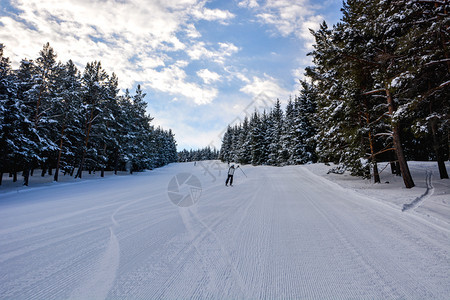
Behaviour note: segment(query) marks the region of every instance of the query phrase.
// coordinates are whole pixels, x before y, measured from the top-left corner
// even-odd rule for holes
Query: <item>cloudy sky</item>
[[[298,93],[298,79],[303,76],[304,68],[311,63],[306,56],[313,42],[308,28],[316,29],[324,19],[330,24],[336,23],[340,17],[341,0],[70,0],[0,0],[0,42],[6,46],[4,54],[10,58],[15,69],[23,58],[34,59],[47,41],[54,48],[60,60],[64,62],[71,58],[82,71],[87,62],[99,60],[110,75],[113,71],[118,75],[121,89],[129,88],[133,93],[137,84],[141,84],[147,94],[148,112],[154,119],[153,124],[172,129],[175,134],[179,150],[209,146],[221,147],[219,138],[228,124],[238,121],[256,108],[260,109],[278,98],[285,103],[289,97]]]

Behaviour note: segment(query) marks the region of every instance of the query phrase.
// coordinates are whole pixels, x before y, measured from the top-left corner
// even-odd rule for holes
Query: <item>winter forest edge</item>
[[[103,178],[105,170],[112,170],[116,173],[122,169],[131,172],[155,168],[176,161],[176,144],[173,133],[151,125],[152,117],[146,114],[145,95],[139,85],[132,96],[127,89],[123,95],[119,95],[118,80],[115,74],[108,75],[99,62],[95,61],[87,64],[82,75],[71,60],[66,63],[57,62],[53,48],[47,43],[36,60],[22,59],[18,70],[12,70],[8,58],[3,57],[4,45],[0,44],[0,125],[1,132],[0,141],[0,173],[10,173],[17,181],[17,173],[21,171],[24,178],[24,184],[28,186],[28,179],[36,167],[42,170],[42,177],[48,171],[51,176],[54,170],[54,180],[57,181],[60,171],[81,179],[84,170],[100,170]]]
[[[407,160],[437,160],[441,179],[449,177],[444,163],[449,157],[449,140],[450,32],[449,3],[445,1],[359,1],[347,0],[342,8],[343,16],[340,22],[331,28],[324,22],[317,31],[312,32],[315,38],[314,50],[310,54],[314,65],[307,68],[300,95],[290,99],[283,111],[279,100],[270,111],[256,112],[241,124],[229,126],[223,138],[220,153],[210,149],[177,152],[173,132],[150,126],[152,118],[146,114],[145,95],[139,86],[133,96],[127,91],[120,96],[116,74],[108,75],[99,62],[88,63],[82,75],[71,60],[64,64],[56,62],[56,55],[48,43],[35,61],[23,59],[18,70],[12,70],[8,58],[3,57],[3,45],[0,46],[0,71],[1,173],[16,174],[22,170],[27,184],[29,174],[35,167],[44,170],[55,169],[55,181],[61,169],[81,178],[83,170],[121,170],[138,171],[162,166],[170,162],[213,158],[245,164],[277,166],[320,162],[337,164],[336,173],[347,169],[354,175],[373,178],[375,182],[379,182],[377,162],[391,162],[392,172],[402,176],[406,187],[410,188],[415,185],[408,168]]]
[[[342,20],[331,28],[324,22],[317,31],[311,31],[315,38],[314,50],[309,54],[313,60],[314,65],[306,69],[306,79],[302,81],[300,96],[290,99],[283,113],[278,100],[270,111],[256,112],[241,124],[228,127],[221,146],[220,157],[222,161],[234,161],[256,165],[266,164],[275,166],[321,162],[338,164],[331,171],[340,173],[347,169],[354,175],[373,178],[375,182],[380,182],[377,162],[391,162],[392,173],[403,176],[404,185],[408,188],[414,187],[414,182],[409,171],[407,160],[437,160],[441,180],[449,177],[444,162],[449,159],[450,31],[449,3],[442,1],[349,1],[344,3]]]

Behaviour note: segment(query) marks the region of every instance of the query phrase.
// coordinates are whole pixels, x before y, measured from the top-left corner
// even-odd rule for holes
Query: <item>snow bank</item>
[[[379,166],[381,180],[381,184],[375,184],[370,180],[364,180],[358,177],[351,176],[347,171],[341,175],[332,173],[327,174],[328,170],[333,167],[322,164],[310,164],[305,167],[315,174],[334,182],[345,188],[352,190],[363,195],[382,202],[391,205],[397,209],[402,210],[404,206],[410,204],[417,199],[420,199],[420,204],[413,209],[408,211],[408,213],[415,213],[423,215],[437,222],[444,222],[445,226],[450,226],[450,180],[446,179],[440,180],[437,162],[417,162],[413,161],[408,163],[413,179],[416,185],[413,189],[404,188],[402,177],[391,174],[390,167],[385,163],[380,163]],[[427,172],[431,174],[431,188],[427,184]],[[450,170],[450,162],[446,163],[447,170]]]

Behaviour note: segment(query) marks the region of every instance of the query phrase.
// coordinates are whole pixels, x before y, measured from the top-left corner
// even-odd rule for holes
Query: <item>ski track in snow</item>
[[[433,195],[434,189],[434,188],[432,184],[432,172],[428,170],[426,172],[426,176],[425,180],[426,184],[426,190],[423,195],[419,196],[415,200],[408,204],[404,204],[403,206],[402,211],[406,211],[417,208],[418,207],[427,199]]]
[[[350,299],[447,299],[450,294],[450,231],[415,214],[405,214],[395,208],[346,190],[299,166],[281,168],[244,166],[248,178],[236,174],[234,187],[224,187],[224,179],[213,182],[198,168],[189,163],[172,165],[139,175],[64,186],[55,186],[19,193],[6,193],[0,203],[0,299],[187,299],[223,298],[244,299],[267,298]],[[202,180],[202,196],[196,205],[185,208],[174,206],[167,196],[167,185],[171,178],[180,172],[190,172]],[[414,208],[433,193],[431,174],[427,177],[428,189]]]

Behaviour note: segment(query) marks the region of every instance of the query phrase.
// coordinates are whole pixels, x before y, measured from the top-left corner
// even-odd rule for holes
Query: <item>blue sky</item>
[[[147,94],[148,113],[155,118],[152,124],[173,130],[179,148],[220,147],[220,137],[229,123],[238,122],[255,109],[262,109],[278,98],[285,104],[289,97],[298,94],[298,82],[310,60],[305,54],[311,50],[313,40],[308,29],[316,29],[324,19],[330,24],[336,23],[340,17],[341,0],[106,0],[0,0],[0,41],[6,46],[5,53],[16,68],[22,58],[36,59],[43,45],[48,41],[58,54],[58,59],[64,62],[71,58],[83,70],[86,63],[95,60],[100,60],[108,73],[114,72],[118,75],[121,89],[129,88],[133,93],[137,84],[141,84]]]

